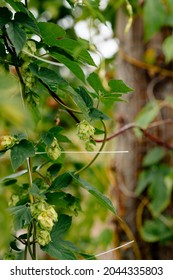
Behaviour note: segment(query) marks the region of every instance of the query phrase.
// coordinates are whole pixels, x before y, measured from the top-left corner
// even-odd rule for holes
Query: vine
[[[72,216],[77,214],[80,210],[80,203],[78,198],[63,190],[73,188],[74,183],[83,188],[91,194],[106,208],[116,215],[115,209],[110,199],[105,197],[102,193],[79,176],[83,172],[93,164],[103,149],[107,140],[107,129],[105,123],[109,118],[101,109],[103,104],[108,100],[115,102],[121,101],[121,96],[133,90],[120,80],[110,80],[105,88],[96,71],[91,73],[86,78],[82,66],[96,66],[88,50],[88,44],[82,42],[78,39],[70,38],[63,28],[52,22],[39,22],[28,8],[28,2],[8,0],[0,9],[0,54],[4,69],[2,70],[10,76],[12,71],[20,85],[19,95],[26,115],[29,109],[35,121],[34,129],[27,129],[24,124],[23,128],[18,131],[0,136],[0,153],[2,157],[10,153],[11,163],[14,173],[1,179],[1,183],[12,189],[9,211],[13,218],[9,247],[9,251],[4,254],[4,259],[26,258],[37,259],[37,250],[38,246],[49,255],[58,259],[76,259],[79,255],[87,257],[86,252],[82,252],[63,237],[71,226]],[[54,126],[40,132],[37,128],[41,115],[41,101],[42,95],[41,91],[54,99],[59,106],[66,110],[77,126],[76,133],[85,146],[86,151],[92,151],[98,146],[95,137],[98,132],[104,136],[100,147],[91,161],[79,169],[73,170],[66,169],[66,160],[64,154],[65,144],[70,143],[70,139],[62,133],[66,129],[60,126]],[[77,81],[75,85],[62,76],[60,71],[61,67],[68,68]],[[47,59],[42,58],[43,49]],[[40,40],[34,40],[36,34]],[[103,125],[103,131],[98,128]],[[24,233],[18,235],[21,229]],[[87,6],[90,10],[93,6]],[[68,1],[73,7],[73,3]]]

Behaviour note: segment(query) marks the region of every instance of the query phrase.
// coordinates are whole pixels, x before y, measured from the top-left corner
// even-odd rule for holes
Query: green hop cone
[[[21,53],[20,55],[23,60],[29,64],[32,60],[30,55],[29,54],[33,55],[35,54],[37,50],[35,42],[32,40],[28,40],[23,48]],[[23,69],[23,64],[22,67]]]
[[[44,201],[38,201],[40,202],[32,203],[30,206],[31,215],[36,219],[37,219],[41,212],[42,212],[46,211],[47,207],[48,207],[46,202]]]
[[[49,206],[46,211],[48,216],[55,222],[56,220],[57,222],[58,217],[57,213],[53,207],[51,206]]]
[[[4,135],[6,136],[0,136],[0,151],[4,151],[13,147],[18,141],[15,137],[8,135]]]
[[[28,53],[35,54],[37,49],[36,50],[36,45],[34,41],[30,40],[28,40],[25,45],[23,49],[23,51],[30,52]]]
[[[41,228],[46,230],[51,231],[54,224],[52,218],[48,215],[47,211],[43,211],[45,212],[40,213],[38,217],[37,216],[37,220]]]
[[[46,245],[51,241],[51,237],[49,231],[41,229],[38,227],[37,228],[37,241],[41,246],[45,246]]]
[[[22,72],[23,74],[23,78],[27,91],[29,90],[33,90],[31,89],[34,87],[36,80],[36,79],[31,72],[27,69],[26,69]]]
[[[54,208],[50,205],[44,201],[41,201],[34,203],[30,205],[30,208],[31,214],[35,219],[38,223],[40,227],[41,228],[48,231],[51,231],[55,221],[57,221],[58,217],[58,216]]]
[[[52,141],[51,145],[47,146],[46,149],[47,154],[52,160],[56,160],[60,157],[61,153],[61,151],[60,147],[58,143],[58,141],[54,136],[53,143]]]
[[[94,143],[90,141],[87,141],[85,144],[85,149],[90,152],[94,151]]]
[[[95,128],[91,125],[90,125],[88,121],[84,120],[78,124],[77,131],[78,137],[82,140],[86,142],[90,140],[90,138],[94,136]]]

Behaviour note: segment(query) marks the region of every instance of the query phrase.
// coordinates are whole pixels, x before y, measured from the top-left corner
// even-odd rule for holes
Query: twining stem
[[[32,179],[31,164],[31,159],[29,158],[27,158],[27,166],[28,174],[29,184],[29,188],[32,188]],[[29,193],[30,202],[33,203],[34,203],[34,197],[30,194]]]
[[[34,58],[38,60],[52,65],[59,66],[63,66],[63,64],[56,62],[45,59],[39,56],[37,56],[26,51],[27,50],[23,50],[21,51],[29,56]]]
[[[172,150],[173,148],[173,146],[170,144],[166,142],[165,142],[149,133],[147,130],[148,129],[153,127],[163,125],[161,124],[166,124],[173,123],[173,121],[171,119],[167,119],[167,120],[160,121],[153,123],[152,124],[147,127],[149,128],[143,129],[143,128],[139,126],[134,123],[132,123],[125,125],[122,127],[117,131],[110,136],[106,138],[106,142],[111,140],[116,137],[124,133],[125,131],[136,128],[140,130],[144,135],[146,137],[151,140],[151,141],[156,143],[157,145],[162,146],[168,149]],[[94,139],[94,140],[96,143],[100,143],[104,141],[101,139]]]
[[[134,240],[134,242],[132,246],[133,246],[133,249],[136,256],[137,257],[135,258],[140,260],[141,259],[141,255],[140,250],[137,243],[135,239],[135,237],[131,229],[125,221],[120,218],[122,217],[116,216],[116,220],[117,220],[121,227],[124,231],[129,239],[130,240]]]
[[[27,241],[27,245],[26,245],[32,258],[32,259],[36,260],[36,247],[35,243],[36,235],[36,226],[34,221],[31,223],[30,224],[28,228]],[[29,186],[29,190],[32,186],[33,180],[32,180],[31,163],[31,159],[29,158],[27,158],[27,166],[28,172]],[[33,195],[32,195],[29,193],[30,202],[33,203],[34,203],[34,199]],[[31,233],[32,233],[33,239],[33,245],[31,249],[31,246],[30,239]],[[32,232],[33,231],[33,234]]]
[[[24,256],[24,260],[27,260],[27,245],[25,245]]]
[[[26,245],[32,259],[32,260],[36,260],[36,257],[34,253],[33,253],[31,248],[30,237],[32,233],[33,225],[31,222],[28,227],[27,240],[27,244]]]
[[[104,137],[102,141],[102,144],[99,150],[91,161],[80,169],[75,172],[74,175],[76,175],[80,173],[85,170],[92,165],[95,160],[96,160],[100,153],[103,149],[104,145],[105,145],[107,136],[107,132],[105,124],[102,119],[101,121],[104,128]]]
[[[60,101],[60,100],[59,98],[58,103],[67,110],[71,110],[69,111],[80,114],[83,114],[82,111],[76,110],[67,106],[67,105],[63,103],[65,102]]]
[[[21,98],[24,111],[25,111],[25,101],[24,103],[25,95],[25,84],[23,80],[22,76],[20,72],[19,67],[15,66],[16,71],[20,82],[21,88]]]
[[[57,94],[53,91],[40,79],[39,80],[47,89],[54,100],[58,103],[62,105],[71,116],[78,124],[80,122],[78,118],[76,117],[74,113],[76,113],[80,113],[81,115],[81,112],[80,111],[76,111],[75,109],[75,112],[74,111],[74,109],[70,108],[67,106],[66,105]]]
[[[34,220],[33,222],[33,251],[34,259],[37,259],[36,254],[36,241],[35,243],[36,237],[36,224]]]
[[[25,0],[25,7],[28,8],[28,2],[29,1]]]

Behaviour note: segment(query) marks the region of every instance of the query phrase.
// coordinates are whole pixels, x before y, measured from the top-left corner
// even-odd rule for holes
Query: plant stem
[[[62,105],[75,121],[78,123],[80,122],[78,118],[75,116],[73,110],[74,112],[74,110],[66,106],[66,105],[56,93],[51,90],[50,89],[47,85],[48,84],[45,84],[40,78],[39,80],[41,83],[42,84],[45,86],[54,100],[58,103]],[[81,113],[80,110],[79,112],[75,112],[77,113]]]
[[[28,174],[29,184],[29,188],[33,187],[32,186],[32,179],[31,164],[31,159],[29,158],[27,158],[27,166]],[[30,194],[29,193],[30,202],[33,203],[34,203],[34,197]]]
[[[36,224],[34,220],[33,223],[33,251],[34,259],[36,260],[37,259],[36,252],[36,242],[35,244],[36,236]]]
[[[28,2],[29,1],[25,0],[25,7],[28,8]]]
[[[27,241],[27,245],[26,245],[32,259],[33,260],[37,259],[36,258],[33,252],[32,251],[31,247],[30,238],[32,231],[33,227],[31,222],[29,226],[28,226]]]
[[[104,137],[102,141],[102,144],[98,152],[90,162],[84,166],[79,170],[74,173],[74,175],[76,175],[80,173],[85,170],[92,165],[95,160],[96,160],[100,153],[102,151],[105,144],[106,143],[107,133],[106,127],[104,122],[101,120],[102,124],[104,128]]]
[[[173,145],[169,144],[170,143],[165,142],[149,133],[147,130],[148,129],[153,127],[163,125],[161,124],[172,123],[173,121],[171,119],[167,119],[167,120],[155,122],[148,126],[148,128],[144,129],[143,128],[139,126],[134,123],[132,123],[125,125],[122,127],[117,131],[110,136],[106,138],[106,142],[111,140],[116,137],[122,134],[128,130],[136,128],[140,130],[144,135],[146,137],[158,145],[171,150],[173,149]],[[95,139],[93,140],[97,143],[100,143],[104,141],[103,139]]]
[[[25,245],[24,256],[24,260],[27,260],[27,244]]]
[[[26,111],[24,99],[25,99],[25,83],[24,82],[18,66],[15,66],[16,71],[20,82],[21,88],[21,98],[24,112],[25,111]]]

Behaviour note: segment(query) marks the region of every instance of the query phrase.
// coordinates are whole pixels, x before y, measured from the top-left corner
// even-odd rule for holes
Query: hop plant
[[[46,212],[47,213],[46,215],[52,219],[54,221],[58,220],[57,219],[57,214],[53,207],[53,206],[50,205],[43,200],[44,201],[41,201],[34,203],[30,205],[30,210],[33,217],[37,220],[39,215]]]
[[[18,141],[15,137],[8,135],[4,135],[6,136],[0,136],[0,151],[4,151],[13,147]]]
[[[44,230],[38,227],[37,228],[37,242],[42,246],[44,246],[48,244],[51,240],[50,232],[48,230]]]
[[[37,223],[37,241],[41,246],[45,246],[47,244],[51,241],[51,238],[50,233],[53,227],[55,221],[56,222],[58,218],[58,216],[54,208],[45,201],[43,200],[44,201],[39,201],[30,205],[30,208],[31,214],[36,221]]]
[[[35,54],[37,49],[36,46],[35,42],[31,40],[28,40],[25,45],[23,49],[24,53],[25,51],[30,53],[32,54]]]
[[[43,211],[45,212],[41,212],[37,218],[37,222],[38,221],[41,228],[43,229],[52,230],[52,228],[54,224],[53,220],[47,211]]]
[[[30,71],[29,69],[25,68],[22,73],[22,75],[26,88],[27,91],[32,89],[34,87],[36,80],[36,79]]]
[[[87,141],[85,144],[85,149],[90,152],[94,151],[94,145],[95,145],[94,141],[90,142],[92,141]]]
[[[77,131],[78,137],[85,142],[89,141],[91,137],[95,136],[94,135],[95,129],[92,125],[90,125],[88,121],[84,120],[78,124]]]
[[[61,150],[59,144],[58,145],[58,141],[54,136],[53,143],[52,141],[51,145],[47,146],[46,149],[47,155],[53,160],[57,160],[61,154]]]

